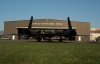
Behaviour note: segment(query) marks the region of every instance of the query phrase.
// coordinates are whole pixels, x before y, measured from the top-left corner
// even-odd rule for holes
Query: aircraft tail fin
[[[71,22],[69,16],[68,19],[68,25],[69,29],[73,29],[72,28]]]
[[[29,23],[28,28],[29,29],[31,29],[32,25],[33,17],[32,15]]]

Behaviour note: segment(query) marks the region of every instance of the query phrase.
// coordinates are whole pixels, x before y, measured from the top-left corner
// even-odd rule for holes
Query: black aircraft
[[[27,29],[24,30],[25,35],[27,35],[26,38],[27,36],[26,40],[27,39],[30,37],[34,36],[37,41],[41,41],[42,38],[45,39],[45,37],[48,37],[50,42],[52,40],[50,38],[56,36],[60,37],[59,42],[62,42],[63,38],[62,40],[62,37],[69,38],[69,40],[71,40],[75,39],[75,37],[77,34],[75,29],[72,29],[72,27],[71,22],[69,17],[67,18],[68,20],[68,29],[67,29],[60,33],[55,33],[50,30],[49,30],[45,33],[41,33],[41,31],[37,31],[33,29],[32,30],[32,25],[33,17],[32,15]]]

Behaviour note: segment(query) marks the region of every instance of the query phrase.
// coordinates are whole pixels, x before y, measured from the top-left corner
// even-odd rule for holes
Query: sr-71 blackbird
[[[25,31],[24,29],[24,34],[28,36],[26,36],[27,38],[26,39],[30,38],[28,37],[33,37],[34,36],[37,41],[41,41],[43,37],[44,40],[46,36],[47,37],[50,38],[47,40],[51,41],[50,37],[51,38],[55,36],[58,36],[60,38],[59,41],[60,42],[62,42],[63,38],[62,40],[62,37],[68,38],[69,40],[73,40],[74,37],[74,40],[76,35],[77,37],[77,33],[75,29],[72,29],[72,27],[71,22],[69,17],[67,18],[68,20],[68,29],[67,29],[64,31],[60,33],[54,33],[50,30],[45,33],[41,33],[41,31],[37,31],[33,29],[32,30],[32,25],[33,17],[32,15],[27,29]]]

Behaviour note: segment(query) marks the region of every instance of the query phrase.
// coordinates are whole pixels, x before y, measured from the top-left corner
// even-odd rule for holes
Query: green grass
[[[43,43],[35,42],[24,42],[16,41],[18,42],[10,41],[3,41],[5,42],[0,41],[0,64],[100,64],[100,44],[96,44],[84,43],[49,43],[51,42],[46,43],[45,41],[45,43],[41,42]]]

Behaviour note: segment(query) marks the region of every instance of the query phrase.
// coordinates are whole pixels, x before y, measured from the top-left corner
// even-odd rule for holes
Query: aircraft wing
[[[34,34],[32,35],[36,35],[47,36],[67,36],[64,34]]]

